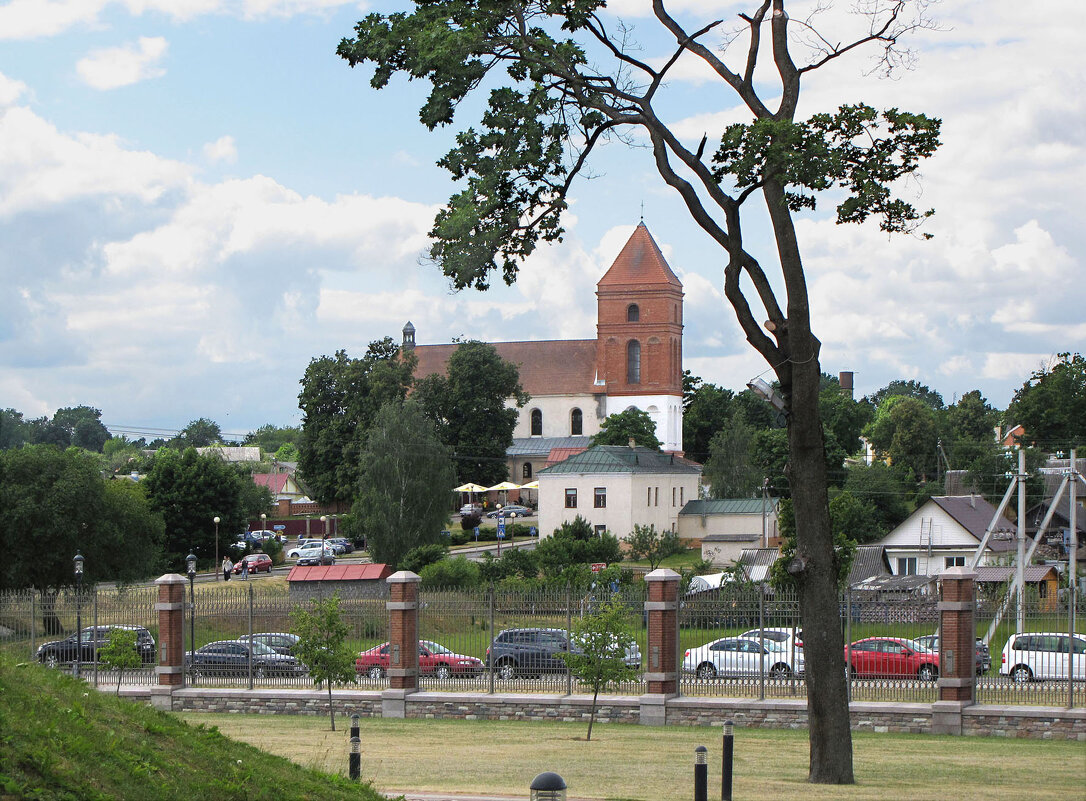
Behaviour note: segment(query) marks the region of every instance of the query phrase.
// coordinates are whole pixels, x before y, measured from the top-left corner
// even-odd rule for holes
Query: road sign
[[[592,573],[598,573],[607,567],[607,563],[592,563],[590,566]]]
[[[280,531],[287,529],[285,528],[287,527],[283,524],[277,524],[273,525],[273,530]]]
[[[505,521],[504,516],[499,516],[497,524],[497,532],[499,538],[503,538],[505,534]]]

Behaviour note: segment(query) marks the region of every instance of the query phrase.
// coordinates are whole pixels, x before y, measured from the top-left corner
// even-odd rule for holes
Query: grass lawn
[[[596,725],[592,741],[585,741],[586,723],[362,719],[362,776],[383,792],[427,791],[501,794],[525,798],[532,777],[550,769],[565,777],[571,798],[659,801],[692,797],[693,748],[708,746],[710,798],[719,790],[722,729],[679,727],[660,728],[618,724]],[[806,784],[808,744],[806,731],[736,730],[734,795],[736,799],[791,798],[818,799],[921,800],[1081,799],[1086,785],[1086,743],[857,733],[854,740],[857,786],[843,787]],[[335,773],[346,772],[348,719],[337,716],[337,733],[330,732],[328,717],[217,715],[184,713],[186,721],[217,726],[222,733],[310,767]]]

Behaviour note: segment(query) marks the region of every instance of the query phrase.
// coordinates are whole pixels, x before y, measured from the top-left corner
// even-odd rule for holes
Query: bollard
[[[544,772],[536,776],[530,786],[530,801],[565,801],[567,787],[563,778],[558,774],[551,772]]]
[[[350,740],[349,769],[349,779],[356,781],[360,779],[360,764],[361,760],[360,747],[360,738],[353,735]]]
[[[732,720],[726,720],[723,726],[722,782],[721,787],[721,801],[732,801],[733,755],[733,724]]]
[[[707,801],[707,747],[698,745],[695,750],[694,783],[694,801]]]
[[[349,735],[350,738],[360,738],[360,716],[357,712],[350,716],[351,723]]]

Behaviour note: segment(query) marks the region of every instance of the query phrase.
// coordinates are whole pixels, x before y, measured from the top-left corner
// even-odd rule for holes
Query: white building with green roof
[[[658,531],[677,531],[678,513],[688,501],[698,497],[702,467],[698,464],[675,455],[637,446],[596,446],[538,471],[539,493],[539,530],[541,536],[550,536],[556,528],[580,515],[598,531],[608,531],[622,539],[631,533],[635,524],[655,526]]]

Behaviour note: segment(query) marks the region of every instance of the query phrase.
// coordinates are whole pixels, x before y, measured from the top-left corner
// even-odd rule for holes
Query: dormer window
[[[637,304],[630,304],[627,309],[627,322],[639,322],[639,308]]]

